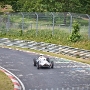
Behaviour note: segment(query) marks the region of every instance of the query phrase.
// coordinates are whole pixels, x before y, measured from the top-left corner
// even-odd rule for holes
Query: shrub
[[[73,25],[73,29],[74,28],[71,35],[69,36],[69,40],[72,42],[76,42],[80,40],[81,36],[79,33],[80,29],[80,27],[78,23],[79,22],[75,22]]]

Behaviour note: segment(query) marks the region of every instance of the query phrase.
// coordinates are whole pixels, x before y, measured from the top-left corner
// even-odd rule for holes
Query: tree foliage
[[[6,4],[10,4],[15,12],[17,11],[32,12],[36,12],[34,11],[39,12],[43,12],[47,11],[52,12],[68,12],[81,13],[85,13],[90,14],[90,0],[4,0],[0,1],[1,6],[2,5]]]

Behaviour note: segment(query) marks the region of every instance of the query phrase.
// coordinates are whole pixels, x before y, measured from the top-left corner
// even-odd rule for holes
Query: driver
[[[39,58],[37,59],[39,60],[43,60],[41,59],[46,58],[42,55],[44,54],[40,54]]]

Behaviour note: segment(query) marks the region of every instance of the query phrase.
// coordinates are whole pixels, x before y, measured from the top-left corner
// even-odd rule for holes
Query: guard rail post
[[[11,15],[7,14],[7,18],[6,25],[6,32],[9,31],[10,25],[10,16]]]
[[[53,24],[52,33],[52,37],[54,34],[54,21],[55,17],[53,13],[51,11],[51,14],[53,18]]]
[[[90,16],[87,14],[86,14],[89,19],[89,23],[88,30],[88,39],[90,39]]]
[[[36,21],[36,37],[38,34],[38,15],[35,11],[36,18],[37,16]]]
[[[70,33],[72,33],[72,16],[70,12],[67,13],[70,15]]]
[[[22,29],[21,36],[23,34],[24,26],[24,15],[21,11],[22,19]]]

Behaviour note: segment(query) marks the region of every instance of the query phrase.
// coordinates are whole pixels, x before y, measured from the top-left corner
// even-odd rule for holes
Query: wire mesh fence
[[[22,32],[31,31],[28,33],[32,33],[37,36],[38,35],[43,33],[45,34],[49,34],[51,33],[52,35],[57,35],[58,32],[64,32],[69,34],[71,33],[73,29],[73,25],[74,21],[78,21],[80,25],[80,34],[84,36],[85,37],[90,38],[90,16],[86,14],[68,13],[70,12],[58,13],[60,12],[46,12],[42,13],[32,12],[34,13],[30,12],[21,12],[19,13],[10,13],[2,15],[0,15],[0,31],[8,32],[9,31],[15,31],[13,30],[17,31],[21,30]],[[47,32],[51,32],[49,33]]]

